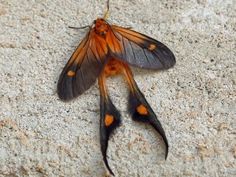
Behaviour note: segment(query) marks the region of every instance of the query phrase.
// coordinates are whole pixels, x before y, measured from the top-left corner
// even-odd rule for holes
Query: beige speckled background
[[[110,164],[116,176],[125,177],[131,176],[136,177],[181,177],[185,176],[202,177],[231,177],[236,176],[236,26],[236,2],[231,0],[111,0],[111,12],[110,21],[121,26],[127,26],[158,39],[168,45],[176,55],[177,63],[174,68],[164,72],[152,72],[134,69],[135,79],[164,126],[170,145],[170,152],[167,161],[164,160],[164,148],[163,143],[152,128],[132,121],[126,110],[127,94],[124,83],[119,77],[109,80],[109,86],[112,97],[116,105],[121,111],[123,118],[123,123],[111,139],[108,154]],[[56,85],[60,72],[75,48],[85,34],[85,30],[73,30],[67,26],[81,26],[89,24],[104,13],[105,1],[82,0],[0,0],[0,129],[0,177],[92,177],[103,176],[105,172],[100,151],[99,138],[99,94],[97,84],[77,99],[68,103],[64,103],[59,100],[56,93]]]

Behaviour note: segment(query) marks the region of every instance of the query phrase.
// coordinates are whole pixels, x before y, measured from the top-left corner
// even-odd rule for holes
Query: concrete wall
[[[184,176],[205,177],[232,177],[236,175],[236,142],[235,138],[236,92],[236,5],[234,0],[130,0],[111,0],[110,6],[111,12],[110,23],[132,28],[159,40],[169,46],[176,55],[177,63],[175,67],[167,71],[159,72],[148,71],[134,68],[135,79],[161,121],[166,132],[170,146],[170,151],[167,161],[164,160],[164,144],[152,128],[132,121],[126,110],[127,98],[126,84],[119,77],[110,79],[108,83],[112,97],[116,105],[122,113],[123,123],[111,138],[108,152],[109,162],[116,176],[125,177],[129,176],[140,177]],[[78,27],[91,24],[94,19],[103,15],[105,8],[105,1],[85,0],[0,0],[0,177],[19,177],[23,176],[40,177],[84,177],[103,176],[105,172],[100,151],[99,138],[99,95],[97,83],[81,96],[71,102],[65,103],[59,100],[55,90],[59,74],[72,53],[85,34],[87,30],[74,30],[67,27],[74,26]]]

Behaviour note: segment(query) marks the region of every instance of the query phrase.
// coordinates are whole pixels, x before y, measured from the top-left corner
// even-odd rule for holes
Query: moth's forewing
[[[85,37],[70,58],[63,70],[60,76],[57,87],[57,91],[60,99],[67,101],[72,99],[78,96],[91,87],[94,83],[101,72],[105,63],[107,56],[108,51],[107,46],[105,40],[95,33],[92,28],[86,37]]]
[[[139,33],[127,28],[123,28],[118,26],[112,25],[111,27],[115,37],[116,37],[118,43],[120,44],[121,48],[120,52],[114,51],[113,54],[116,57],[121,59],[134,66],[150,69],[155,69],[159,70],[163,69],[167,69],[173,66],[176,62],[174,54],[172,52],[167,46],[160,42],[154,39],[143,34]]]

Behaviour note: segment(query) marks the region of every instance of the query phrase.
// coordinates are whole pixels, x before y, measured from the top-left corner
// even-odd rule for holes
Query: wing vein
[[[130,41],[131,40],[128,40],[129,44],[130,44],[133,55],[135,60],[136,60],[136,56],[132,45]]]
[[[145,56],[149,64],[151,64],[151,62],[150,62],[148,57],[146,53],[146,49],[143,49],[144,53]]]
[[[127,59],[127,54],[124,43],[124,38],[121,34],[121,38],[124,50],[125,56]]]
[[[91,52],[96,60],[98,64],[101,64],[101,62],[94,53],[94,52],[91,47],[88,48],[92,51]]]

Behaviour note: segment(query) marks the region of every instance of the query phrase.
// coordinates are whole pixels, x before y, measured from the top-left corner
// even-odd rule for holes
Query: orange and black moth
[[[168,142],[163,128],[156,115],[146,100],[143,94],[138,87],[134,79],[129,65],[142,68],[156,70],[163,70],[172,67],[175,63],[175,56],[167,46],[160,42],[154,39],[131,29],[109,24],[106,20],[106,18],[99,18],[95,20],[86,36],[81,42],[65,66],[61,74],[58,82],[57,91],[60,99],[67,101],[72,99],[78,96],[91,87],[96,81],[98,79],[100,94],[100,138],[101,150],[106,167],[111,174],[114,175],[108,164],[106,152],[107,152],[108,142],[111,133],[121,124],[121,116],[118,110],[112,102],[109,95],[106,85],[106,79],[111,76],[119,74],[122,74],[127,82],[129,91],[128,106],[128,110],[133,120],[142,122],[151,125],[161,136],[166,147],[165,156],[167,158],[168,150]]]

